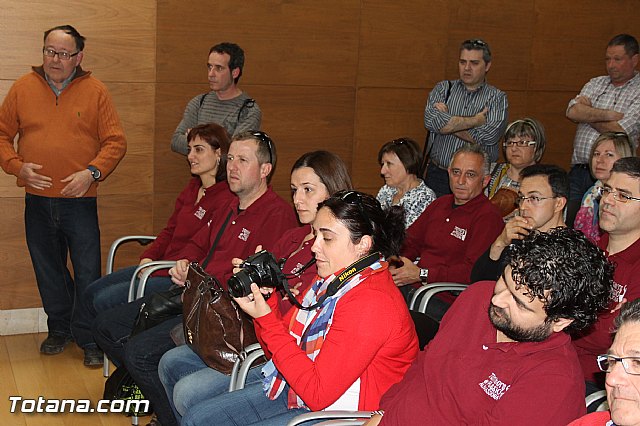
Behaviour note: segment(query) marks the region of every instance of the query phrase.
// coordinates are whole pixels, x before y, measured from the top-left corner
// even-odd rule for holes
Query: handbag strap
[[[203,271],[206,267],[211,258],[218,243],[226,227],[233,213],[233,210],[230,210],[230,211],[224,222],[221,227],[212,245],[206,258],[202,264]]]

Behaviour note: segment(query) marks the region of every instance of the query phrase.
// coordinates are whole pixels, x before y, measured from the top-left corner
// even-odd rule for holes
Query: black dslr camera
[[[281,270],[280,266],[272,254],[265,250],[262,250],[246,259],[239,267],[242,269],[229,278],[228,283],[229,294],[233,297],[243,297],[251,294],[250,283],[256,283],[259,287],[282,288],[287,281]]]

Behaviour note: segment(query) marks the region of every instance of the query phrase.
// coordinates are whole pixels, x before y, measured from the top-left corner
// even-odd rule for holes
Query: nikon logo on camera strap
[[[360,273],[365,269],[380,259],[380,255],[377,251],[362,258],[350,265],[328,285],[325,295],[326,297],[322,298],[320,303],[324,301],[328,297],[335,295],[342,286],[350,279],[354,276]]]
[[[350,265],[339,275],[332,280],[328,285],[325,293],[317,302],[310,306],[303,306],[290,291],[289,286],[285,279],[284,289],[293,304],[300,309],[310,311],[314,310],[323,304],[326,299],[336,294],[346,282],[380,259],[380,252],[374,252],[362,258]]]

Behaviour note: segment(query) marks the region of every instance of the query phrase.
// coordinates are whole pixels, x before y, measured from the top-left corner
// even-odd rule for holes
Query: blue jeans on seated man
[[[76,320],[73,325],[72,332],[78,346],[83,348],[96,347],[92,332],[92,323],[98,314],[119,305],[127,304],[131,279],[138,265],[118,270],[102,277],[88,285],[84,290],[77,305]],[[172,284],[169,277],[150,277],[147,282],[145,295],[167,290]]]
[[[43,307],[48,317],[47,322],[49,333],[70,337],[72,324],[76,321],[76,307],[83,289],[99,277],[101,273],[100,233],[97,212],[97,202],[95,197],[67,198],[52,198],[26,194],[24,215],[26,235],[26,240],[30,254]],[[67,257],[70,256],[74,272],[73,279],[67,267]]]
[[[201,358],[187,345],[182,345],[167,352],[162,356],[158,368],[159,375],[175,415],[179,422],[184,414],[188,412],[190,407],[228,392],[230,377],[218,371],[207,366]],[[261,365],[256,365],[249,370],[245,386],[257,383],[262,383]]]
[[[169,334],[173,327],[182,323],[182,315],[177,316],[132,337],[130,335],[136,318],[142,304],[148,302],[151,295],[147,295],[130,303],[120,305],[99,314],[93,324],[93,335],[97,344],[117,366],[124,365],[140,388],[145,398],[149,400],[160,422],[164,426],[177,425],[171,406],[158,375],[158,364],[163,354],[176,346]]]
[[[440,197],[444,195],[451,194],[451,188],[450,190],[448,171],[437,166],[430,160],[427,166],[427,174],[425,184],[434,191],[437,197]]]
[[[308,409],[287,409],[289,388],[287,385],[276,400],[270,400],[266,396],[261,383],[255,383],[240,390],[229,393],[224,393],[216,397],[189,407],[181,421],[181,426],[200,426],[214,424],[218,426],[258,425],[263,426],[281,426],[286,425],[288,421],[301,414],[308,413]],[[321,422],[325,420],[306,422],[305,426]]]

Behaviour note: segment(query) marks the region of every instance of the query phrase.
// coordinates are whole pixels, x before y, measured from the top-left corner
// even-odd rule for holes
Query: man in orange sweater
[[[25,218],[26,239],[44,309],[48,316],[49,335],[39,348],[43,354],[58,354],[72,340],[71,327],[74,303],[86,285],[100,277],[101,271],[100,237],[97,213],[97,182],[110,174],[125,154],[126,140],[111,98],[105,86],[79,65],[83,58],[84,38],[70,24],[52,28],[44,33],[43,64],[17,80],[9,91],[0,109],[0,165],[4,171],[17,177],[17,185],[26,187]],[[65,265],[70,254],[74,274],[73,278]]]

